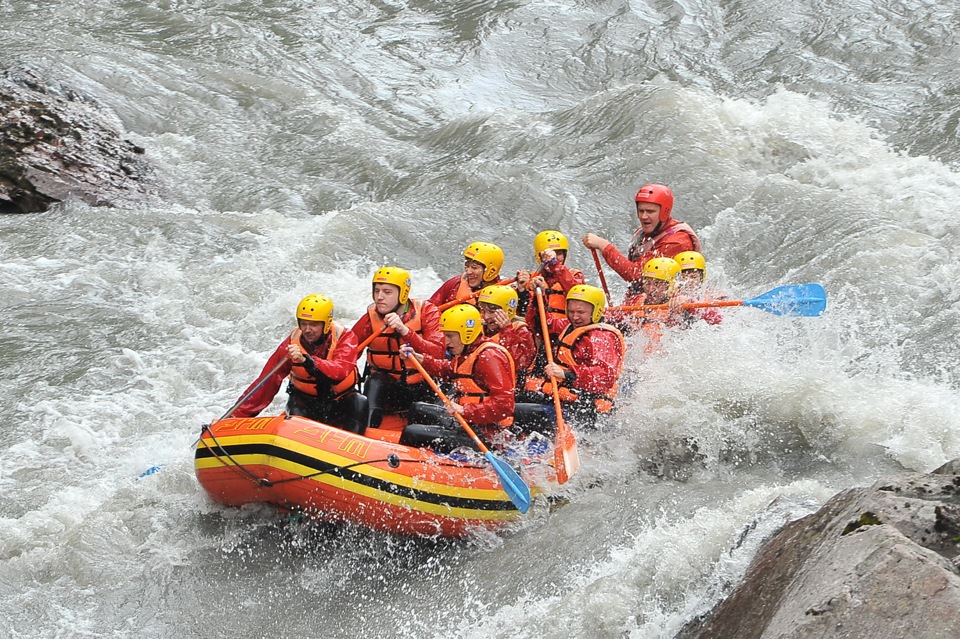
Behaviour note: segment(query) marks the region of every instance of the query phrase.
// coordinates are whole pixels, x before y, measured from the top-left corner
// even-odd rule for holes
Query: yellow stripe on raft
[[[330,473],[326,473],[306,479],[337,487],[346,491],[380,501],[432,514],[482,520],[500,520],[517,518],[517,512],[510,510],[469,509],[422,501],[354,482]],[[499,489],[478,489],[445,485],[416,478],[367,465],[360,465],[350,469],[370,477],[415,490],[444,497],[505,502],[509,500],[505,492]],[[344,466],[357,463],[354,459],[337,455],[297,441],[274,435],[239,435],[217,437],[223,447],[247,444],[274,445],[338,466]],[[260,453],[247,454],[197,459],[194,466],[199,469],[238,465],[243,466],[261,465],[303,476],[317,472],[313,468],[271,455]]]

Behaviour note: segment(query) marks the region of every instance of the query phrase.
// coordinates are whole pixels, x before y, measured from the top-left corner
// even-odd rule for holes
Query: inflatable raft
[[[282,416],[222,419],[204,430],[195,450],[195,472],[201,486],[214,501],[231,507],[261,502],[329,521],[348,522],[395,534],[449,537],[463,537],[478,529],[497,530],[518,519],[521,514],[501,487],[497,474],[483,455],[446,455],[385,440],[396,439],[400,431],[379,431],[369,438],[304,418]],[[508,458],[536,496],[541,486],[556,479],[544,439],[523,445],[524,455],[514,454]]]

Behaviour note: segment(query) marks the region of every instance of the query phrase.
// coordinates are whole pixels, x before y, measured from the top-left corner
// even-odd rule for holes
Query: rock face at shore
[[[151,169],[143,158],[143,149],[124,139],[118,125],[92,103],[71,90],[48,83],[29,71],[8,71],[0,74],[0,213],[24,213],[45,211],[53,204],[74,196],[92,205],[120,206],[137,201],[150,193]]]
[[[868,488],[850,489],[835,496],[816,513],[787,524],[763,546],[738,588],[703,618],[690,623],[677,635],[678,639],[868,638],[953,639],[960,637],[960,575],[958,569],[960,550],[960,460],[950,463],[928,475],[911,474],[885,479]]]

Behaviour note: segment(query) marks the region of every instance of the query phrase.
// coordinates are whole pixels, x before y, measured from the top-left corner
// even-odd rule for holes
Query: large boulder
[[[952,462],[930,475],[910,474],[883,480],[868,488],[849,489],[831,498],[820,511],[786,525],[759,551],[742,583],[707,615],[685,626],[677,639],[710,638],[764,639],[909,637],[913,639],[960,638],[960,578],[957,567],[960,542],[960,464]]]
[[[42,80],[37,74],[27,71],[6,71],[0,75],[0,213],[24,213],[44,211],[56,203],[73,196],[92,205],[120,206],[135,202],[151,192],[151,169],[142,157],[145,150],[124,139],[117,122],[103,109],[71,90]]]

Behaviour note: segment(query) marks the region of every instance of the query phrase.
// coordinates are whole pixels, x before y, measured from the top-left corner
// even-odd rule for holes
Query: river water
[[[668,637],[727,593],[766,536],[785,522],[812,512],[834,493],[901,470],[929,471],[960,454],[958,203],[960,199],[959,9],[929,0],[755,2],[496,0],[456,3],[421,0],[183,0],[0,1],[0,65],[31,68],[96,100],[157,167],[158,199],[128,211],[67,202],[46,214],[0,217],[0,416],[0,622],[9,637]],[[413,296],[425,297],[462,266],[461,251],[471,240],[497,241],[507,252],[506,272],[531,267],[533,235],[558,227],[575,241],[569,260],[597,282],[590,254],[576,240],[593,230],[625,248],[633,229],[632,196],[640,183],[667,182],[678,196],[674,215],[700,230],[712,283],[745,300],[778,286],[818,281],[828,290],[828,311],[820,318],[779,317],[755,308],[729,309],[720,327],[700,326],[666,338],[662,357],[631,353],[621,411],[602,431],[581,435],[582,471],[549,503],[538,503],[514,530],[455,543],[403,540],[350,529],[279,520],[268,508],[226,509],[209,502],[193,478],[192,447],[201,426],[229,408],[291,326],[294,306],[308,292],[330,294],[347,324],[365,311],[373,269],[394,262],[413,271]],[[616,298],[624,285],[606,271]]]

